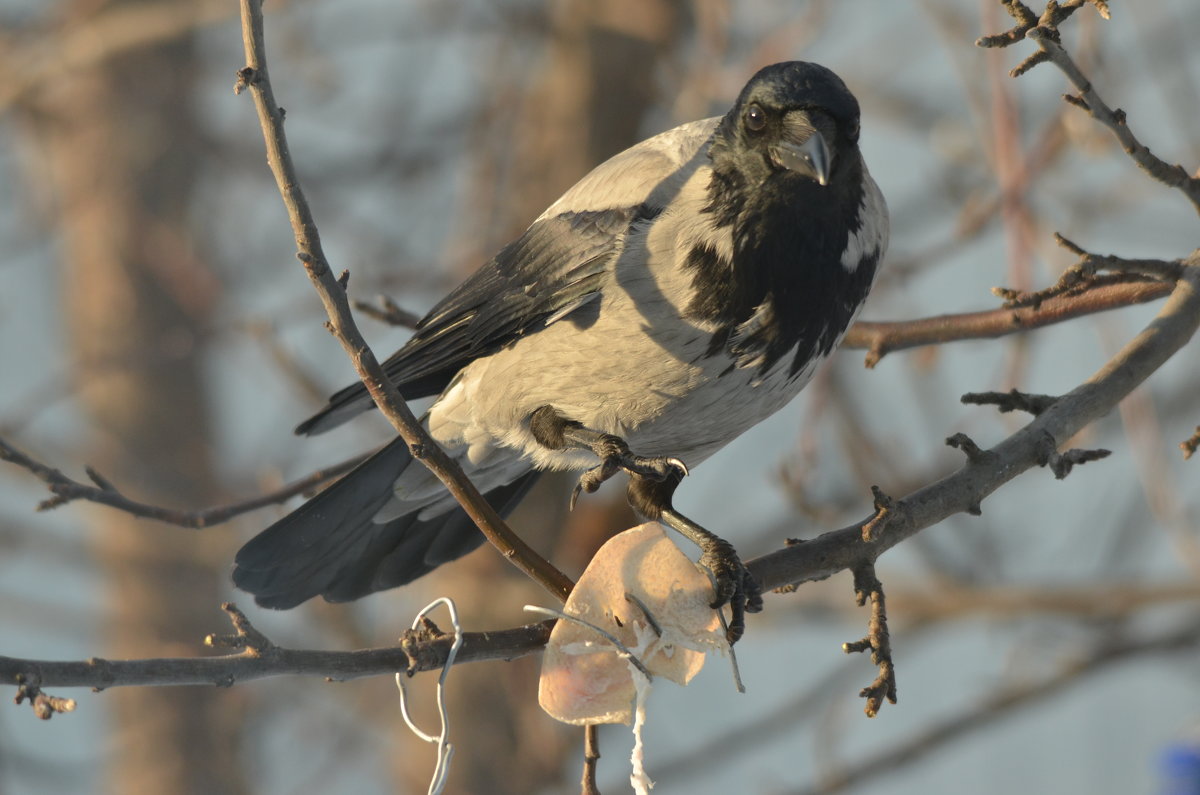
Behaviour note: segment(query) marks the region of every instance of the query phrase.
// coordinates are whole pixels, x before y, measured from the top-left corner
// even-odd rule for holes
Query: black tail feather
[[[404,440],[395,439],[320,494],[249,541],[236,555],[233,577],[236,586],[253,594],[258,605],[287,610],[319,594],[329,601],[347,601],[408,582],[476,548],[485,539],[460,507],[423,521],[416,512],[379,524],[373,518],[391,497],[394,482],[413,461]],[[531,471],[510,484],[494,489],[485,496],[503,515],[512,510],[536,479],[537,472]]]
[[[294,428],[294,434],[304,436],[317,435],[340,425],[352,418],[375,407],[365,386],[360,382],[356,382],[333,394],[329,399],[327,405]]]
[[[461,507],[426,521],[417,520],[412,514],[396,521],[407,520],[411,523],[403,529],[404,536],[380,556],[371,556],[373,567],[369,590],[348,598],[355,599],[375,591],[381,591],[411,582],[445,563],[457,560],[484,542],[484,535]],[[542,473],[531,470],[509,484],[487,492],[485,496],[500,515],[507,516],[515,509]]]

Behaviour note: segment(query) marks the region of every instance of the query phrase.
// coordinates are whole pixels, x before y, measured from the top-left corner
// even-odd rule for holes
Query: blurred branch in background
[[[77,5],[67,10],[52,26],[0,31],[0,52],[6,53],[0,60],[0,113],[18,104],[41,104],[35,96],[54,84],[72,80],[92,70],[105,67],[107,62],[188,38],[199,29],[214,26],[234,17],[234,8],[221,0],[200,0],[184,4],[168,2],[126,4],[109,2],[92,8]]]
[[[54,496],[39,503],[37,511],[51,510],[77,500],[81,500],[109,506],[129,515],[194,529],[205,528],[225,523],[240,515],[269,505],[281,503],[294,496],[310,493],[323,484],[350,470],[364,459],[365,454],[312,473],[277,490],[257,497],[226,505],[188,511],[152,505],[128,498],[107,478],[90,466],[86,468],[87,475],[95,485],[88,485],[70,478],[58,470],[36,461],[0,438],[0,459],[26,469],[47,484]]]

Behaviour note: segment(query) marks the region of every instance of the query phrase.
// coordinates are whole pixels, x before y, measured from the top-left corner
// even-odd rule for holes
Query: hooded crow
[[[860,111],[855,97],[833,72],[814,63],[788,62],[765,67],[750,79],[727,115],[677,126],[622,152],[593,170],[545,211],[528,229],[432,309],[384,368],[407,400],[438,395],[422,422],[501,514],[513,509],[542,470],[582,470],[576,497],[620,471],[629,473],[629,500],[640,513],[675,528],[698,544],[717,581],[716,606],[731,603],[730,641],[743,633],[743,611],[762,609],[759,590],[730,545],[674,510],[670,497],[686,472],[794,398],[843,337],[867,297],[889,237],[886,204],[858,149]],[[342,602],[404,584],[478,547],[484,537],[433,475],[396,438],[320,494],[249,541],[237,555],[233,581],[267,607],[290,608],[315,596]],[[299,434],[323,433],[373,406],[366,389],[358,382],[334,394],[326,407],[296,429]]]

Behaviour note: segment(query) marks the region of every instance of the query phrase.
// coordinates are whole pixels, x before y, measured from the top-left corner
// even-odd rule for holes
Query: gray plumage
[[[430,311],[408,343],[384,364],[406,399],[439,394],[423,420],[431,434],[502,511],[518,501],[541,469],[585,470],[598,462],[589,449],[551,449],[534,438],[529,417],[543,405],[591,430],[621,437],[640,456],[674,456],[693,467],[792,399],[833,349],[863,303],[887,244],[887,206],[857,151],[858,103],[834,74],[813,64],[789,63],[766,68],[751,80],[728,115],[681,125],[620,153],[592,171],[545,211],[528,230]],[[242,548],[234,580],[265,606],[289,607],[316,595],[340,601],[401,584],[474,548],[483,538],[431,474],[397,441]],[[372,406],[365,389],[357,383],[334,395],[328,407],[296,429],[302,434],[322,433]],[[759,130],[753,108],[767,117]]]

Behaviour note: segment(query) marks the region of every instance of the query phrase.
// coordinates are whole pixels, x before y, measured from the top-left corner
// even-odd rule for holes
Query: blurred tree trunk
[[[486,207],[472,208],[489,219],[477,240],[487,246],[472,267],[517,235],[557,197],[595,165],[641,139],[643,119],[658,101],[663,62],[676,57],[678,41],[691,25],[686,3],[665,0],[580,1],[548,4],[548,35],[545,60],[533,84],[509,112],[517,115],[512,140],[489,151],[510,161],[481,168],[486,175],[505,174],[505,180],[476,185],[474,193]],[[453,742],[458,747],[447,792],[506,794],[575,788],[576,772],[582,765],[582,731],[553,722],[537,705],[538,656],[500,665],[463,666],[452,673],[448,690]],[[574,513],[565,511],[575,476],[545,476],[512,518],[513,527],[572,576],[578,574],[604,539],[636,523],[621,490],[581,499]],[[421,581],[429,595],[450,595],[458,602],[470,629],[492,628],[529,620],[519,609],[523,603],[546,603],[548,597],[487,548]],[[410,792],[424,791],[432,764],[429,746],[418,744],[405,732],[400,740],[403,750],[395,756],[399,779]]]
[[[196,65],[191,41],[178,40],[130,52],[50,85],[36,101],[37,131],[45,147],[60,214],[63,267],[62,295],[73,354],[77,393],[92,432],[85,459],[132,495],[160,505],[200,507],[214,498],[203,365],[203,331],[216,295],[212,279],[188,239],[187,216],[201,158],[192,109]],[[194,656],[206,632],[221,629],[220,603],[231,544],[227,530],[187,531],[138,520],[97,507],[89,511],[94,554],[105,572],[107,654],[116,657]],[[113,710],[113,754],[108,757],[107,790],[122,793],[220,793],[244,791],[235,757],[240,719],[233,691],[195,688],[123,688],[104,697]],[[84,0],[67,5],[62,17],[81,22],[98,13],[125,12],[128,26],[137,26],[137,3]]]

